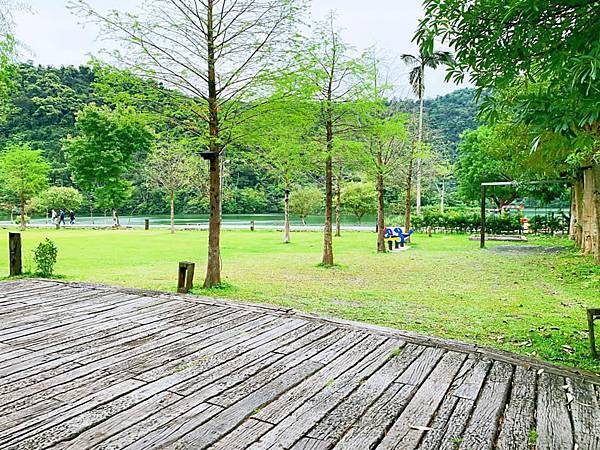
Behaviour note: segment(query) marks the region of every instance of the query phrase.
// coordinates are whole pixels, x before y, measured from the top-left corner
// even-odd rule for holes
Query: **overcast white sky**
[[[344,30],[344,39],[357,48],[362,49],[375,45],[392,59],[403,53],[416,53],[416,46],[411,41],[422,11],[421,0],[312,0],[312,14],[314,18],[322,18],[331,10],[336,11],[340,27]],[[16,15],[17,37],[28,46],[32,54],[24,57],[42,65],[79,65],[87,62],[92,54],[97,54],[107,44],[97,41],[97,29],[92,25],[81,26],[79,19],[71,14],[66,7],[66,0],[28,0],[34,13],[20,13]],[[444,83],[444,70],[433,71],[430,70],[427,75],[427,96],[432,97],[450,92],[458,88],[455,84]],[[92,4],[106,9],[115,8],[125,11],[134,9],[140,0],[88,0]],[[399,86],[396,94],[403,97],[411,95],[406,80],[407,68],[397,63],[397,73],[395,77]]]

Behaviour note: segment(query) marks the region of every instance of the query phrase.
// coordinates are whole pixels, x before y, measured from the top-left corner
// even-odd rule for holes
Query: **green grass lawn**
[[[465,235],[416,236],[411,249],[406,252],[380,255],[375,253],[375,233],[346,232],[334,242],[337,268],[319,268],[322,243],[322,234],[314,232],[292,234],[293,244],[281,244],[281,233],[274,231],[224,231],[222,239],[224,287],[208,291],[197,289],[197,294],[292,307],[307,312],[366,322],[471,342],[535,356],[550,361],[600,372],[600,364],[589,356],[586,328],[585,307],[600,306],[600,268],[594,265],[592,259],[578,255],[568,240],[540,239],[533,243],[565,246],[568,250],[558,255],[507,255],[479,249],[479,243],[468,241]],[[201,284],[206,258],[206,232],[188,231],[170,235],[167,231],[29,230],[23,233],[25,269],[32,269],[31,250],[42,239],[49,236],[59,247],[59,260],[55,271],[66,279],[171,291],[175,288],[178,261],[189,260],[197,262],[197,283]],[[7,256],[0,260],[0,274],[8,272]],[[7,232],[0,233],[0,247],[7,249]]]

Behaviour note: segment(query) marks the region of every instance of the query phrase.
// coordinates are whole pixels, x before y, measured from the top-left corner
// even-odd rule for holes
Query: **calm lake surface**
[[[265,226],[282,226],[284,219],[283,214],[242,214],[238,215],[228,214],[224,214],[223,219],[223,225],[250,225],[250,221],[255,221],[256,227]],[[163,225],[170,225],[170,215],[147,215],[143,216],[139,215],[120,215],[121,226],[144,226],[144,219],[150,219],[150,224]],[[208,225],[208,215],[193,215],[175,215],[175,224],[180,226],[191,225]],[[93,220],[88,216],[76,215],[76,223],[79,225],[89,225],[108,226],[112,225],[112,216],[94,216]],[[319,226],[324,225],[325,220],[324,216],[311,216],[307,218],[306,224],[312,226]],[[351,226],[359,225],[354,216],[342,215],[342,225]],[[372,216],[365,216],[362,221],[362,226],[375,226],[376,218],[373,214]],[[33,225],[50,223],[50,220],[42,217],[33,217],[30,223]],[[302,226],[303,224],[300,218],[295,216],[291,216],[291,225],[296,226]],[[8,224],[10,221],[10,216],[0,216],[0,223]],[[68,216],[65,221],[68,223]],[[16,216],[14,220],[19,220]]]

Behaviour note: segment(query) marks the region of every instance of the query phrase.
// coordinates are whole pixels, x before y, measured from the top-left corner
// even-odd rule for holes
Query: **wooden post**
[[[600,317],[600,309],[587,309],[588,326],[589,332],[589,337],[590,343],[591,353],[594,358],[598,358],[598,353],[596,347],[595,338],[594,321],[596,317]]]
[[[195,264],[191,262],[179,262],[178,284],[177,293],[187,293],[193,289],[193,281],[195,269]]]
[[[144,224],[144,228],[145,230],[149,230],[150,219],[149,221],[149,219],[145,219]]]
[[[486,186],[482,184],[481,187],[481,226],[480,247],[485,249],[485,242],[486,236],[485,238],[486,228]]]
[[[255,222],[253,219],[250,223],[250,230],[253,231],[255,230]]]
[[[10,275],[11,277],[18,276],[22,274],[22,257],[21,234],[19,233],[9,233],[9,257]]]

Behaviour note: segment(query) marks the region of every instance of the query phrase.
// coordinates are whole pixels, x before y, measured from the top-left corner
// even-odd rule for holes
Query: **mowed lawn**
[[[316,232],[293,233],[290,245],[281,244],[282,233],[275,231],[224,231],[222,236],[223,288],[206,291],[195,289],[197,294],[292,307],[306,312],[366,322],[471,342],[535,356],[550,361],[600,372],[600,364],[589,356],[585,307],[600,306],[600,270],[590,258],[578,255],[567,239],[535,239],[529,243],[566,247],[565,251],[557,255],[508,255],[480,249],[478,242],[469,241],[465,235],[414,236],[411,250],[400,253],[379,255],[374,251],[376,234],[367,232],[346,232],[334,241],[337,266],[333,268],[319,268],[323,236]],[[56,273],[65,279],[170,291],[175,290],[178,261],[190,260],[197,263],[196,283],[200,286],[205,269],[207,233],[199,231],[181,231],[174,235],[165,230],[29,230],[23,233],[25,269],[32,269],[32,248],[45,237],[51,238],[60,249]],[[0,260],[0,275],[8,272],[7,252]],[[7,229],[0,234],[0,247],[7,249]]]

